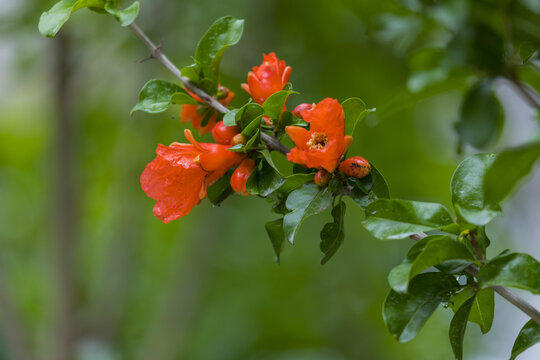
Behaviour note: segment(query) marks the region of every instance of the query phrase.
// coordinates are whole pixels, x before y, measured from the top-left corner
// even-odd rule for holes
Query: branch
[[[493,286],[489,288],[491,288],[500,295],[527,315],[537,323],[540,324],[540,312],[528,302],[517,295],[507,288],[500,286]],[[465,269],[468,273],[474,276],[478,274],[479,270],[477,266],[471,265]],[[428,235],[424,233],[418,233],[409,237],[415,240],[420,240]]]
[[[201,98],[204,102],[217,111],[223,114],[227,114],[230,110],[213,97],[208,94],[193,84],[188,78],[181,75],[181,71],[173,64],[163,52],[161,46],[156,46],[148,36],[134,23],[128,26],[132,32],[142,41],[151,52],[150,58],[153,58],[161,63],[175,76],[180,80],[187,89]],[[261,138],[267,145],[269,149],[277,151],[283,154],[287,154],[290,150],[276,138],[265,133],[261,133]]]
[[[527,103],[538,111],[540,112],[540,101],[536,95],[524,84],[521,82],[515,73],[515,71],[511,71],[511,72],[506,78],[522,96]]]

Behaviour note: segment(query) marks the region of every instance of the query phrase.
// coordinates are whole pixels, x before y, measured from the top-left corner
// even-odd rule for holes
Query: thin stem
[[[492,289],[509,302],[515,306],[527,315],[537,323],[540,324],[540,312],[528,302],[517,295],[507,288],[500,286],[491,286]],[[476,266],[471,265],[465,269],[468,273],[474,276],[478,274],[479,270]],[[409,236],[415,240],[419,240],[428,236],[427,234],[423,233],[420,233]]]
[[[484,260],[483,257],[482,253],[477,242],[475,234],[472,232],[469,233],[469,234],[471,241],[472,244],[476,252],[477,258],[480,260]]]
[[[229,109],[222,104],[216,99],[205,92],[190,82],[189,78],[182,76],[180,71],[168,58],[163,52],[161,46],[156,46],[146,34],[134,23],[128,26],[132,32],[142,41],[151,52],[151,57],[161,63],[175,76],[183,83],[185,87],[198,96],[208,105],[220,113],[225,114],[229,112]],[[261,138],[267,145],[269,149],[277,151],[283,154],[287,154],[290,150],[276,138],[265,133],[261,133]]]

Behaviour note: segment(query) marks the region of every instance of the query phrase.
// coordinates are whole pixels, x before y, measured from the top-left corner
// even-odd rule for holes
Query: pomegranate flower
[[[339,164],[340,160],[352,141],[352,137],[344,134],[344,115],[342,106],[334,99],[327,98],[309,108],[301,111],[300,114],[304,120],[310,124],[310,130],[296,126],[287,126],[285,130],[288,135],[296,146],[286,155],[289,161],[306,166],[310,168],[324,169],[329,172],[333,172]]]
[[[263,63],[259,66],[253,67],[253,71],[248,72],[248,84],[243,84],[241,85],[244,90],[249,93],[255,102],[262,105],[266,99],[275,93],[282,90],[289,80],[291,72],[291,67],[286,65],[285,61],[279,59],[273,51],[269,55],[263,54]]]
[[[186,91],[198,102],[202,104],[196,105],[187,104],[183,105],[180,115],[182,122],[191,122],[193,127],[198,130],[199,134],[203,134],[210,133],[213,129],[217,122],[217,114],[215,110],[204,104],[203,100],[195,94],[186,89]],[[230,91],[225,87],[219,86],[218,98],[219,102],[225,106],[228,106],[231,101],[234,97],[234,92]],[[210,117],[206,125],[202,125],[203,120],[208,113]]]
[[[156,151],[157,157],[147,165],[140,178],[142,189],[150,197],[157,200],[153,210],[155,217],[166,223],[188,214],[195,205],[205,198],[207,189],[227,172],[231,168],[241,163],[245,155],[228,151],[229,146],[216,144],[198,143],[194,138],[190,130],[185,130],[185,135],[190,144],[173,143],[169,146],[159,145]]]

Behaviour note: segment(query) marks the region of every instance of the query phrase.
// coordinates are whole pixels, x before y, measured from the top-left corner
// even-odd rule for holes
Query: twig
[[[506,78],[522,96],[530,106],[535,108],[538,111],[540,111],[540,101],[530,89],[520,81],[513,69]]]
[[[500,286],[490,286],[496,292],[502,297],[515,306],[527,315],[537,323],[540,324],[540,311],[539,311],[525,300],[520,297],[507,288]],[[468,273],[474,276],[478,274],[479,270],[476,266],[471,265],[465,269]],[[427,234],[423,233],[420,233],[409,236],[415,240],[419,240],[428,236]]]
[[[153,58],[161,63],[175,76],[182,82],[187,89],[201,98],[204,102],[217,111],[223,114],[229,113],[229,109],[222,104],[216,99],[205,92],[190,82],[189,78],[182,76],[180,71],[168,58],[162,51],[162,46],[156,46],[142,30],[133,22],[129,27],[132,32],[146,45],[151,52],[150,58]],[[277,151],[283,154],[287,154],[290,150],[276,138],[265,133],[261,133],[261,138],[267,145],[269,149]]]

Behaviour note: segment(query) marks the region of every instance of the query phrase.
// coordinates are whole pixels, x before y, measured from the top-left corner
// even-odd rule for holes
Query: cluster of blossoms
[[[193,127],[198,130],[200,134],[211,133],[216,143],[198,143],[189,129],[184,132],[189,144],[173,143],[169,146],[159,145],[156,152],[158,156],[147,165],[141,176],[141,187],[147,195],[157,201],[154,207],[154,215],[165,223],[179,218],[189,213],[193,207],[206,197],[208,188],[222,177],[231,169],[236,167],[231,177],[230,186],[237,193],[244,196],[250,195],[246,187],[246,182],[256,167],[256,163],[249,152],[242,153],[230,151],[232,146],[245,144],[247,140],[238,126],[227,126],[218,118],[218,114],[199,97],[188,91],[199,105],[184,104],[180,117],[183,122],[191,122]],[[345,134],[344,110],[336,99],[326,98],[315,104],[300,104],[292,111],[292,115],[305,122],[305,126],[285,126],[285,132],[296,146],[285,155],[289,161],[309,169],[317,169],[313,179],[320,188],[327,186],[332,177],[340,173],[350,177],[362,178],[370,174],[371,166],[364,158],[358,156],[342,160],[352,140],[352,136]],[[260,66],[256,66],[248,73],[247,84],[242,84],[242,88],[249,94],[255,103],[263,105],[269,97],[285,88],[291,75],[291,67],[273,53],[263,55],[263,61]],[[220,85],[215,98],[227,107],[234,96],[233,92]],[[265,116],[263,118],[267,126],[274,127],[271,119]]]

